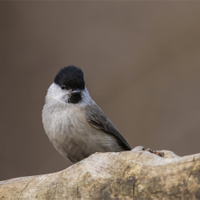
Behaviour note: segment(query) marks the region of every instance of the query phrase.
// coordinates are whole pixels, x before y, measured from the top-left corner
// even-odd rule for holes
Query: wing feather
[[[127,150],[131,150],[131,148],[127,141],[126,140],[122,135],[112,123],[104,114],[102,110],[98,107],[96,103],[91,104],[85,107],[85,113],[86,119],[91,125],[97,129],[99,129],[103,131],[108,134],[110,134],[116,137],[119,143],[123,148]]]

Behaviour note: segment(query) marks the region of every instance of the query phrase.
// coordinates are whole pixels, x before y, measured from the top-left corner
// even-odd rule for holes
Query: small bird
[[[54,81],[50,86],[47,93],[44,106],[42,112],[42,118],[44,129],[49,139],[53,145],[61,155],[69,159],[73,164],[87,157],[96,152],[117,152],[131,150],[130,146],[126,140],[113,124],[104,114],[98,105],[92,100],[86,87],[82,70],[80,68],[73,66],[69,66],[61,69],[55,77]]]

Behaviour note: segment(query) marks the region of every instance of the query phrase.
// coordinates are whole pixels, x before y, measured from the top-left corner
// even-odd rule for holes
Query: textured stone
[[[142,147],[137,147],[131,151],[115,153],[96,153],[64,170],[56,173],[12,179],[0,182],[0,198],[5,199],[15,198],[48,199],[81,198],[101,199],[120,198],[171,199],[200,199],[200,154],[180,157],[170,151],[160,151],[164,153],[164,158],[144,150],[143,152]]]

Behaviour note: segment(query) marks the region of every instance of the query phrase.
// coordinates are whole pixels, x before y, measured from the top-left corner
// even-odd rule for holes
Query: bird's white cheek
[[[63,94],[61,97],[62,101],[65,101],[63,102],[68,103],[68,98],[69,100],[70,96],[69,94]]]
[[[89,94],[89,91],[88,93],[86,86],[85,88],[82,92],[82,98],[81,105],[85,106],[91,103],[92,100]]]
[[[67,102],[70,95],[69,94],[67,91],[59,90],[61,91],[56,91],[54,94],[54,98],[59,101],[62,101]]]
[[[46,98],[46,100],[55,100],[61,103],[69,102],[68,101],[68,99],[70,95],[70,91],[64,90],[61,89],[60,86],[56,85],[58,84],[52,83],[48,90]]]

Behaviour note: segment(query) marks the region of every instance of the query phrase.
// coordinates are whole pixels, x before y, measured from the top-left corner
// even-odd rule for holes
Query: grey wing
[[[131,150],[131,148],[127,141],[126,140],[122,135],[112,123],[104,114],[102,110],[94,103],[87,106],[85,108],[85,112],[86,120],[94,126],[95,128],[100,129],[105,132],[105,133],[110,134],[116,137],[118,142],[123,148],[127,150]]]

